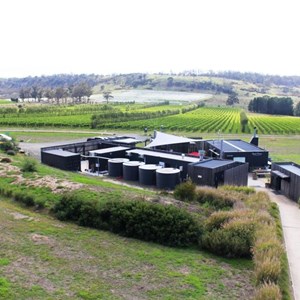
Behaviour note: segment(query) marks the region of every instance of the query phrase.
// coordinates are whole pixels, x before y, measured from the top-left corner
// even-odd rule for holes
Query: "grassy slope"
[[[105,232],[79,227],[75,225],[59,222],[50,217],[25,210],[10,201],[0,200],[0,228],[6,230],[1,230],[0,243],[0,299],[184,299],[244,299],[252,293],[252,288],[249,284],[251,273],[251,262],[244,260],[223,260],[193,249],[175,249],[121,237]]]

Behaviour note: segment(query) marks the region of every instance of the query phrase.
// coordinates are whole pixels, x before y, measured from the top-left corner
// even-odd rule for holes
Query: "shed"
[[[192,181],[197,184],[200,185],[214,186],[217,187],[224,184],[229,185],[246,186],[248,182],[248,164],[234,161],[230,160],[209,159],[207,160],[199,161],[195,163],[189,165],[188,170],[188,174]]]
[[[228,159],[248,163],[250,169],[259,168],[268,166],[268,159],[269,153],[268,151],[250,143],[248,143],[242,140],[236,139],[230,140],[209,140],[203,141],[203,147],[208,157],[215,157],[223,159]]]
[[[51,150],[41,151],[41,162],[50,166],[61,169],[71,171],[80,171],[81,169],[81,157],[79,153],[75,153],[58,149],[53,149],[55,150]]]
[[[271,176],[271,187],[294,201],[298,202],[300,198],[300,165],[296,164],[292,162],[280,162],[276,163],[272,163]]]
[[[89,169],[93,171],[92,172],[109,170],[108,169],[108,160],[112,158],[125,158],[126,153],[126,149],[127,150],[131,149],[129,147],[117,146],[116,147],[112,147],[100,149],[89,151],[88,161],[89,163]]]

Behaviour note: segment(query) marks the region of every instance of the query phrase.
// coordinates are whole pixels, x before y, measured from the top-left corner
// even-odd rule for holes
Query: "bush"
[[[240,199],[235,198],[233,194],[231,193],[227,193],[223,191],[219,191],[211,188],[198,188],[196,192],[196,199],[199,203],[204,204],[206,203],[212,206],[217,209],[232,208],[235,202],[239,200]]]
[[[202,240],[202,246],[207,249],[216,254],[228,257],[250,257],[254,239],[256,226],[254,220],[249,218],[245,218],[237,219],[239,218],[234,218],[229,221],[223,223],[219,229],[212,229],[212,231],[204,232]]]
[[[174,191],[174,197],[182,201],[192,201],[195,199],[196,193],[196,185],[190,180],[187,181],[176,186],[175,190]]]
[[[62,197],[60,201],[54,206],[53,211],[58,218],[62,220],[71,220],[76,221],[79,225],[88,226],[100,229],[108,230],[126,236],[159,243],[172,246],[179,246],[196,245],[200,237],[201,231],[201,227],[189,213],[179,208],[172,206],[166,206],[140,201],[110,201],[103,203],[93,200],[85,200],[73,194],[67,194]]]
[[[7,155],[11,155],[12,156],[16,155],[16,152],[13,150],[7,150],[6,153]]]
[[[25,158],[22,164],[21,171],[26,172],[36,172],[37,170],[37,161],[35,159],[29,158]]]
[[[27,192],[21,191],[14,191],[13,194],[13,199],[18,202],[20,202],[26,205],[27,206],[33,206],[35,205],[34,198],[32,195],[25,193]]]
[[[281,273],[281,264],[280,257],[278,257],[270,256],[269,258],[267,254],[266,257],[257,264],[255,266],[255,275],[257,284],[269,282],[274,283],[278,283],[279,278]]]
[[[253,249],[253,258],[255,266],[255,275],[257,284],[265,282],[270,282],[277,283],[281,274],[281,259],[284,252],[283,246],[281,244],[276,235],[275,224],[271,224],[269,225],[264,225],[257,231],[255,243]]]
[[[1,162],[4,163],[11,163],[12,161],[10,158],[6,157],[2,158],[1,157]]]
[[[263,283],[256,292],[254,299],[255,300],[281,300],[282,298],[281,292],[279,286],[273,283]]]
[[[251,187],[243,186],[239,186],[223,185],[225,186],[221,186],[220,189],[228,191],[232,191],[242,193],[249,195],[249,194],[253,194],[255,193],[255,189]]]

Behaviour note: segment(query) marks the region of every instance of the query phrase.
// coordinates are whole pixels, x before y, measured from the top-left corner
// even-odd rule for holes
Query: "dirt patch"
[[[25,219],[29,221],[33,220],[34,218],[28,216],[17,212],[10,212],[10,216],[11,214],[15,220],[23,220]]]
[[[32,234],[31,236],[31,240],[37,245],[45,245],[54,246],[55,242],[56,241],[52,238],[50,238],[47,236],[42,235],[38,234]]]
[[[49,188],[52,192],[56,193],[60,193],[66,190],[71,191],[79,189],[83,187],[83,184],[71,182],[66,180],[57,180],[57,178],[50,176],[38,177],[27,179],[29,178],[24,178],[19,168],[10,164],[6,164],[0,163],[0,176],[7,177],[15,180],[11,183],[17,185],[24,184],[30,187],[45,187]]]

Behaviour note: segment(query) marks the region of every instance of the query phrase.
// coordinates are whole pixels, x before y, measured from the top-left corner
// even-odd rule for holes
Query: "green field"
[[[98,104],[64,105],[60,106],[54,105],[41,105],[35,104],[31,105],[27,104],[24,108],[19,109],[15,106],[7,106],[0,108],[0,126],[13,127],[17,126],[22,127],[40,128],[53,127],[57,128],[64,127],[68,127],[88,129],[92,127],[92,115],[97,114],[97,124],[93,127],[101,130],[105,129],[130,130],[142,131],[146,127],[150,130],[160,129],[162,126],[166,131],[179,132],[188,132],[211,133],[220,132],[224,134],[238,134],[242,133],[242,128],[240,118],[241,109],[226,107],[198,107],[194,104],[176,105],[167,105],[163,103],[141,104],[116,104],[112,105]],[[248,123],[245,127],[244,133],[252,133],[255,126],[260,134],[274,134],[278,135],[289,134],[300,134],[300,117],[276,116],[247,113]]]
[[[251,262],[246,260],[224,260],[197,250],[188,249],[184,250],[165,247],[132,239],[119,237],[110,233],[84,228],[54,220],[50,217],[28,211],[7,201],[0,200],[0,226],[6,230],[1,231],[0,266],[0,299],[123,299],[234,299],[242,299],[244,295],[250,295],[254,292],[251,283]]]

